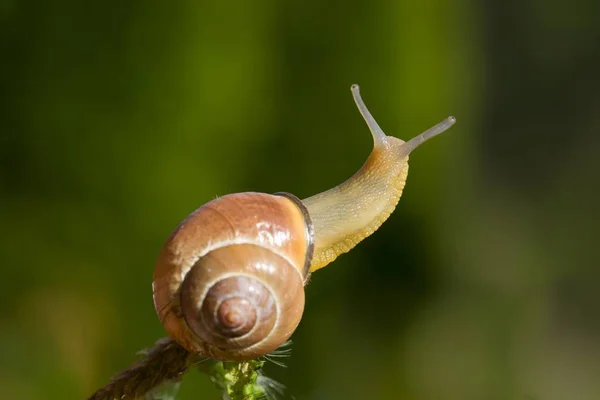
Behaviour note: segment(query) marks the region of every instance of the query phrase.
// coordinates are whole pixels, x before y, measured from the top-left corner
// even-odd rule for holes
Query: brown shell
[[[159,255],[154,272],[153,287],[155,308],[159,317],[169,334],[188,350],[210,357],[226,360],[241,360],[255,358],[274,350],[292,334],[300,320],[304,304],[303,284],[306,280],[312,251],[312,238],[311,225],[306,212],[299,200],[290,195],[273,195],[249,192],[226,195],[204,205],[187,217],[173,232]],[[202,333],[205,326],[202,322],[206,313],[194,311],[209,290],[221,292],[242,285],[231,280],[217,285],[219,278],[215,275],[248,277],[264,282],[265,291],[274,296],[277,313],[271,316],[262,306],[269,307],[269,300],[261,294],[251,301],[262,308],[255,315],[241,316],[241,310],[250,306],[242,302],[222,303],[209,296],[214,307],[219,307],[219,314],[232,324],[231,329],[241,329],[245,335],[240,338],[227,338],[238,334],[220,333],[221,337]],[[264,325],[246,326],[253,317],[271,317],[272,327]],[[262,333],[267,339],[260,339]]]

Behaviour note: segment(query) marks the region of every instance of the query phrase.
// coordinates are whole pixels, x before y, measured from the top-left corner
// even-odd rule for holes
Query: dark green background
[[[455,127],[413,153],[406,192],[391,219],[372,237],[312,277],[303,321],[294,335],[293,353],[285,370],[269,364],[267,373],[288,386],[288,395],[297,399],[520,400],[598,400],[600,389],[600,1],[561,1],[274,1],[28,1],[4,0],[0,5],[0,274],[0,398],[17,399],[82,399],[135,359],[135,352],[165,335],[152,306],[151,281],[156,253],[172,229],[192,210],[218,195],[240,191],[289,191],[303,198],[341,182],[357,170],[370,152],[372,140],[352,101],[348,86],[359,82],[367,105],[387,133],[406,140],[451,114],[459,119]],[[218,395],[204,375],[191,372],[184,381],[179,399],[215,399]]]

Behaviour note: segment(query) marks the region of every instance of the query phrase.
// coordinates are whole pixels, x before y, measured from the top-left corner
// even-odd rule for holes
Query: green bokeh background
[[[341,182],[359,168],[371,150],[371,138],[352,101],[348,86],[359,82],[367,105],[387,133],[407,140],[452,113],[459,120],[454,128],[413,153],[407,186],[397,211],[375,235],[312,277],[303,321],[294,335],[293,353],[285,370],[270,364],[266,372],[287,386],[288,399],[513,400],[596,400],[600,398],[600,15],[600,2],[594,0],[456,1],[240,1],[106,2],[4,0],[0,5],[0,303],[0,397],[8,399],[69,399],[84,398],[135,359],[135,352],[165,335],[152,307],[151,286],[153,264],[160,247],[175,225],[195,208],[218,195],[241,191],[289,191],[303,198]],[[183,382],[179,399],[216,399],[219,395],[204,375],[192,371]]]

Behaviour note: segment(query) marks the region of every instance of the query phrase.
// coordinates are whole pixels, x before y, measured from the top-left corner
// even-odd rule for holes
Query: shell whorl
[[[159,257],[154,274],[154,299],[157,313],[170,335],[188,350],[224,360],[240,360],[258,357],[275,349],[289,337],[300,321],[304,305],[304,284],[307,278],[312,250],[311,224],[300,202],[289,194],[285,196],[256,193],[239,193],[221,197],[201,207],[185,219],[172,234]]]
[[[304,305],[303,279],[298,270],[284,258],[267,249],[252,244],[240,244],[223,247],[212,251],[200,259],[190,271],[183,282],[180,294],[182,313],[190,329],[204,341],[213,344],[220,349],[241,351],[247,354],[264,354],[277,348],[282,342],[274,343],[285,336],[284,342],[296,327],[300,320]]]

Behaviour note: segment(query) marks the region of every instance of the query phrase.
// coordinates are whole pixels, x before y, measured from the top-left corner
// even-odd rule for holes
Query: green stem
[[[261,377],[260,371],[265,362],[258,360],[252,360],[243,362],[226,362],[216,361],[210,365],[200,364],[199,369],[208,374],[215,385],[222,390],[225,399],[234,400],[254,400],[266,397],[265,389],[260,384],[259,378]]]

